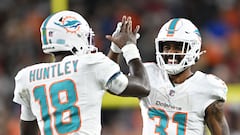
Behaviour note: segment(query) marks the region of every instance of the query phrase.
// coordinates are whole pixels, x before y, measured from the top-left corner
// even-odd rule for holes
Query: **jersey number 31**
[[[165,110],[153,108],[149,108],[148,114],[150,119],[159,118],[160,120],[160,121],[156,126],[155,133],[157,133],[161,135],[168,135],[167,131],[166,130],[168,126],[169,121],[169,117],[167,113],[167,112],[163,111]],[[177,132],[176,130],[177,135],[185,135],[186,127],[187,118],[187,114],[185,113],[179,112],[175,112],[173,116],[172,121],[177,124]]]

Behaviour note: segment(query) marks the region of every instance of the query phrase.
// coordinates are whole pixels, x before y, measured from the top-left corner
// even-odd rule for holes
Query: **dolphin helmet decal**
[[[55,24],[59,26],[64,28],[64,30],[65,28],[67,32],[77,32],[75,31],[79,30],[81,23],[79,20],[75,20],[77,19],[70,16],[66,16],[68,17],[62,18],[62,21],[60,22],[54,22]]]
[[[40,29],[41,33],[42,48],[44,53],[50,54],[55,52],[66,51],[70,51],[74,54],[82,54],[91,53],[92,51],[96,52],[97,48],[93,45],[93,39],[94,33],[90,27],[87,21],[79,14],[73,11],[61,11],[49,16],[49,17],[44,20],[42,24]]]

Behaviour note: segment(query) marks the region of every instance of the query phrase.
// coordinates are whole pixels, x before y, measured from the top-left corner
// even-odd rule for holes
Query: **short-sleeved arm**
[[[21,107],[21,112],[20,119],[26,121],[32,121],[36,119],[36,118],[32,112],[30,108],[23,105]]]
[[[120,72],[120,68],[119,65],[107,58],[105,58],[104,62],[102,62],[99,73],[98,74],[98,78],[100,78],[104,83],[105,85],[111,77],[115,74],[119,72]]]
[[[220,100],[226,101],[227,99],[227,93],[228,89],[224,81],[213,75],[207,75],[207,78],[209,82],[211,87],[210,87],[212,90],[212,97],[217,99]]]
[[[124,91],[127,86],[128,82],[128,80],[126,76],[120,71],[120,69],[119,65],[115,63],[115,62],[111,60],[107,57],[103,58],[101,63],[98,68],[99,68],[97,74],[98,79],[101,80],[102,83],[104,87],[104,89],[107,89],[116,94],[119,94]]]
[[[26,86],[24,78],[26,78],[25,75],[26,75],[25,70],[20,70],[22,71],[19,71],[17,75],[15,77],[15,85],[14,94],[13,101],[21,105],[23,105],[30,108],[30,97],[28,89],[24,86]]]
[[[214,102],[218,100],[226,101],[227,99],[227,93],[228,89],[224,81],[223,81],[217,77],[213,75],[207,75],[207,78],[206,79],[208,83],[208,87],[206,87],[208,90],[208,100],[204,106],[204,108],[203,113],[204,113],[207,107]]]

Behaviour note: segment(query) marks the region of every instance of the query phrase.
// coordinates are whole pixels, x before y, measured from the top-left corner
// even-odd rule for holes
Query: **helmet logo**
[[[175,31],[176,31],[176,27],[177,23],[179,20],[178,18],[174,19],[173,19],[169,25],[167,32],[168,30],[167,35],[168,36],[173,36]]]
[[[193,32],[196,34],[197,34],[199,40],[201,41],[201,35],[198,29],[197,29]]]
[[[80,27],[81,23],[81,22],[74,17],[70,16],[65,16],[67,17],[62,17],[59,22],[55,22],[55,24],[59,26],[64,28],[67,32],[76,33],[76,31],[78,31]]]
[[[198,29],[197,29],[193,32],[196,34],[200,37],[201,37],[200,33]]]

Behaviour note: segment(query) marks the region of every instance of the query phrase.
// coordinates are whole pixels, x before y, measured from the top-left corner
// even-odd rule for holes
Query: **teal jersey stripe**
[[[168,31],[168,35],[170,35],[174,34],[175,29],[176,25],[179,20],[178,17],[177,19],[173,19],[170,24],[169,27]]]
[[[43,44],[46,45],[47,45],[47,39],[46,26],[48,22],[52,16],[51,14],[49,17],[47,17],[43,23],[42,32]]]

